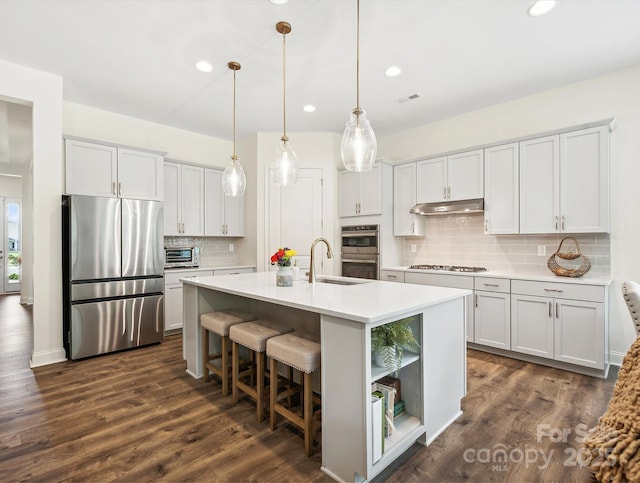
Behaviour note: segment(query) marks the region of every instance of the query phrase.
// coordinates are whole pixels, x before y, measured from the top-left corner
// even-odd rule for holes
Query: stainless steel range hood
[[[465,214],[476,213],[484,211],[484,198],[477,198],[479,199],[474,199],[454,201],[447,201],[431,203],[420,203],[411,208],[410,213],[422,215],[437,215],[460,214]]]

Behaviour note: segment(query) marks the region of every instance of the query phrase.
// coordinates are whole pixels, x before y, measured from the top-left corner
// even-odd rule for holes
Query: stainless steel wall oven
[[[343,226],[341,230],[341,256],[342,276],[370,279],[379,279],[379,261],[380,257],[379,250],[379,225],[353,225],[351,226]]]

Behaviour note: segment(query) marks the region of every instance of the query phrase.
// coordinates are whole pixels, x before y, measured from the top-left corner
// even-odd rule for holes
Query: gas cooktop
[[[408,269],[432,270],[441,271],[464,272],[483,272],[488,270],[483,267],[452,266],[444,265],[436,265],[422,264],[420,265],[411,265]]]

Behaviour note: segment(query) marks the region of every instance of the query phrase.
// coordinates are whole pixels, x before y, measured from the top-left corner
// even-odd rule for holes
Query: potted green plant
[[[409,317],[403,319],[379,326],[372,329],[371,334],[371,344],[374,355],[374,359],[377,365],[388,368],[396,376],[401,367],[402,356],[404,350],[419,351],[419,345],[415,338],[410,326],[415,317]]]

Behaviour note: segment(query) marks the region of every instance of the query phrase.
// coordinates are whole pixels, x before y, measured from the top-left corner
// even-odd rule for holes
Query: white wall
[[[17,198],[21,198],[22,194],[22,180],[21,176],[12,176],[4,175],[0,174],[0,196],[6,197]]]
[[[82,105],[65,102],[63,114],[63,134],[68,135],[159,151],[166,152],[166,157],[177,160],[216,167],[225,167],[232,153],[232,143],[225,140],[142,120]]]
[[[640,280],[640,255],[637,249],[640,238],[640,224],[637,219],[640,208],[640,115],[640,66],[501,104],[384,137],[379,138],[379,156],[397,161],[412,160],[444,152],[577,125],[612,117],[616,117],[618,128],[611,135],[611,271],[610,347],[613,361],[619,363],[635,336],[626,306],[621,296],[621,282],[625,280]]]
[[[24,265],[23,269],[38,275],[33,278],[33,301],[34,345],[31,362],[32,367],[65,360],[62,344],[62,311],[60,281],[61,277],[60,252],[61,248],[60,197],[62,190],[62,78],[51,74],[0,61],[0,97],[11,102],[21,102],[33,106],[33,149],[32,190],[23,187],[23,194],[30,196],[33,192],[33,234],[29,238],[33,240],[32,250],[27,242],[23,248],[23,256],[33,263],[32,270]]]

